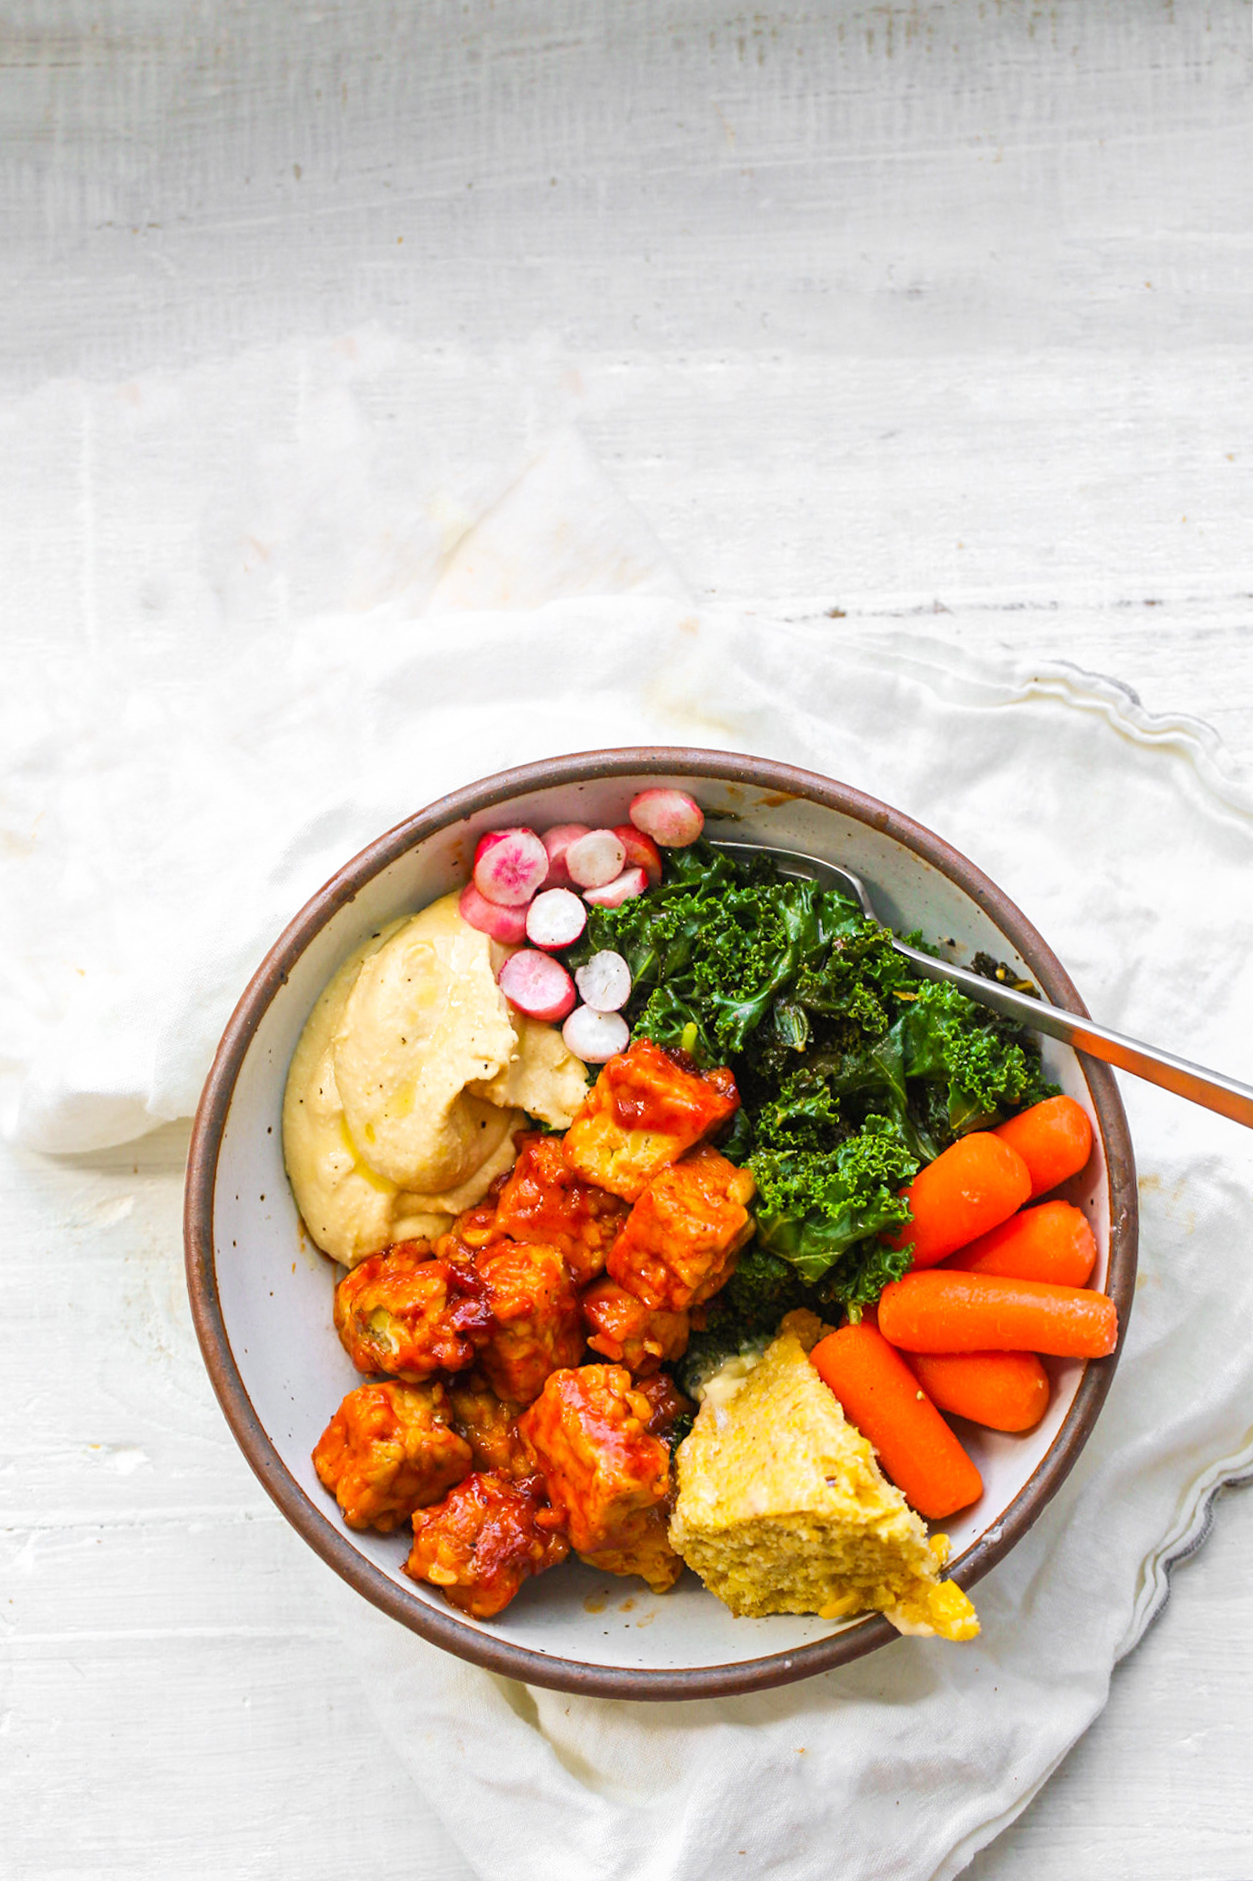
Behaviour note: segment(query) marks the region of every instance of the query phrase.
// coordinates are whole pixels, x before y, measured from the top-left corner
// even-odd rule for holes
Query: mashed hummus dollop
[[[557,1029],[514,1013],[495,980],[506,951],[462,920],[454,893],[372,937],[340,968],[315,1005],[293,1056],[284,1099],[284,1152],[292,1189],[309,1233],[322,1250],[349,1265],[395,1240],[443,1233],[457,1213],[477,1202],[515,1159],[513,1137],[529,1113],[556,1128],[567,1128],[586,1091],[586,1069],[566,1048]]]

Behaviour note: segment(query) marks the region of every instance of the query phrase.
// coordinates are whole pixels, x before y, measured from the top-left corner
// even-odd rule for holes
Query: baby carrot
[[[917,1512],[931,1520],[945,1517],[975,1501],[983,1491],[980,1473],[901,1357],[875,1328],[864,1321],[827,1335],[810,1353],[814,1366],[840,1402],[848,1419],[877,1450],[883,1469]]]
[[[885,1239],[895,1249],[913,1242],[913,1268],[928,1268],[1006,1220],[1029,1198],[1031,1176],[1020,1155],[991,1132],[975,1132],[961,1138],[922,1170],[904,1193],[914,1219]]]
[[[994,1274],[1083,1288],[1091,1276],[1097,1255],[1096,1239],[1081,1210],[1057,1199],[1026,1208],[951,1257],[950,1268],[969,1272]]]
[[[990,1428],[1007,1432],[1021,1432],[1036,1426],[1047,1408],[1050,1396],[1049,1377],[1035,1353],[1011,1351],[987,1351],[951,1354],[911,1354],[906,1363],[938,1409],[958,1415]]]
[[[1026,1164],[1031,1176],[1031,1199],[1046,1192],[1083,1168],[1091,1153],[1092,1129],[1088,1115],[1076,1101],[1064,1094],[1036,1104],[995,1128],[994,1134],[1018,1153]]]
[[[1107,1356],[1117,1343],[1117,1315],[1112,1299],[1093,1291],[987,1274],[949,1271],[910,1273],[885,1287],[878,1302],[879,1327],[884,1337],[904,1351],[930,1353],[1014,1350],[1087,1358]]]

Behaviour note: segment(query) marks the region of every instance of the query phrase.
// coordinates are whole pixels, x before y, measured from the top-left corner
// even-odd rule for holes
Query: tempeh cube
[[[490,1238],[548,1244],[562,1253],[577,1283],[583,1285],[603,1273],[606,1252],[626,1219],[628,1207],[620,1198],[581,1179],[565,1159],[560,1137],[532,1135],[519,1138],[520,1150],[517,1162],[500,1194]]]
[[[584,1180],[634,1203],[651,1178],[726,1124],[740,1105],[733,1074],[725,1066],[703,1074],[646,1039],[607,1062],[563,1139],[565,1160]]]
[[[439,1500],[472,1469],[472,1447],[450,1427],[450,1407],[442,1384],[416,1385],[390,1382],[365,1384],[348,1393],[313,1451],[313,1461],[323,1485],[336,1496],[348,1527],[390,1533],[419,1508]]]
[[[617,1537],[630,1530],[630,1518],[661,1503],[670,1492],[669,1447],[645,1429],[652,1415],[652,1404],[634,1390],[629,1373],[621,1366],[595,1364],[551,1373],[539,1397],[518,1419],[517,1429],[546,1482],[549,1498],[573,1547],[582,1555],[617,1546]]]
[[[756,1191],[752,1172],[736,1167],[714,1149],[706,1145],[654,1177],[637,1202],[610,1252],[607,1265],[611,1278],[651,1309],[681,1312],[710,1298],[733,1273],[735,1257],[755,1231],[747,1205]]]

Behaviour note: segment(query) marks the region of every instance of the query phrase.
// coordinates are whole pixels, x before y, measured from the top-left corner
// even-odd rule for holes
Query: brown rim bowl
[[[508,823],[621,822],[634,789],[662,782],[688,788],[704,805],[710,836],[798,850],[852,866],[871,886],[884,919],[952,943],[959,960],[980,947],[1019,966],[1053,1003],[1086,1012],[1062,965],[1023,913],[970,861],[912,819],[846,785],[770,760],[702,750],[655,747],[574,754],[523,766],[458,790],[396,826],[347,863],[299,912],[255,972],[224,1033],[195,1116],[185,1197],[186,1270],[195,1325],[211,1380],[234,1436],[264,1487],[304,1540],[350,1585],[397,1621],[458,1656],[511,1678],[578,1693],[651,1700],[704,1698],[763,1689],[837,1667],[899,1636],[882,1616],[828,1623],[809,1615],[735,1621],[689,1574],[671,1595],[651,1597],[638,1580],[612,1581],[577,1563],[532,1581],[496,1622],[471,1621],[402,1575],[403,1540],[348,1530],[311,1469],[310,1450],[344,1393],[358,1382],[331,1327],[332,1266],[306,1240],[282,1168],[280,1114],[287,1064],[312,1005],[338,964],[382,922],[418,909],[463,881],[481,831]],[[1103,1361],[1051,1361],[1055,1401],[1039,1431],[1015,1438],[970,1432],[987,1488],[980,1504],[952,1524],[954,1579],[969,1589],[1018,1542],[1058,1490],[1091,1433],[1117,1364],[1118,1352]],[[1092,1162],[1064,1191],[1092,1220],[1102,1256],[1093,1282],[1113,1295],[1124,1335],[1136,1273],[1136,1171],[1125,1116],[1110,1070],[1045,1040],[1048,1072],[1087,1107],[1096,1127]]]

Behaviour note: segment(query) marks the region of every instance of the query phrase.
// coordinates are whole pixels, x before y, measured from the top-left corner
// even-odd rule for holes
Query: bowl
[[[185,1198],[186,1265],[194,1320],[209,1374],[235,1438],[267,1491],[306,1542],[364,1598],[432,1642],[497,1673],[570,1692],[636,1699],[693,1699],[764,1689],[845,1664],[899,1636],[881,1615],[834,1623],[811,1615],[736,1619],[689,1574],[665,1597],[573,1562],[530,1582],[495,1621],[473,1621],[403,1575],[404,1539],[348,1530],[312,1468],[311,1450],[343,1395],[361,1380],[340,1345],[331,1320],[334,1267],[306,1239],[283,1168],[280,1115],[288,1063],[313,1003],[339,964],[380,923],[419,909],[466,879],[478,834],[500,824],[618,823],[635,791],[658,783],[685,787],[703,804],[709,836],[801,851],[847,865],[866,880],[882,919],[942,941],[958,960],[980,948],[1022,970],[1055,1004],[1086,1011],[1058,959],[1020,910],[967,859],[915,821],[846,785],[770,760],[691,749],[647,748],[580,753],[521,766],[454,793],[400,824],[357,855],[303,907],[260,965],[227,1025],[195,1117]],[[1062,1483],[1091,1432],[1117,1364],[1118,1352],[1103,1361],[1048,1361],[1054,1387],[1050,1409],[1038,1429],[1018,1437],[970,1429],[970,1446],[986,1485],[980,1503],[950,1524],[953,1578],[968,1589],[1021,1539]],[[1124,1335],[1135,1281],[1136,1173],[1123,1109],[1110,1070],[1045,1039],[1047,1073],[1086,1108],[1095,1125],[1092,1160],[1063,1192],[1086,1211],[1099,1243],[1099,1263],[1091,1283],[1113,1295]]]

